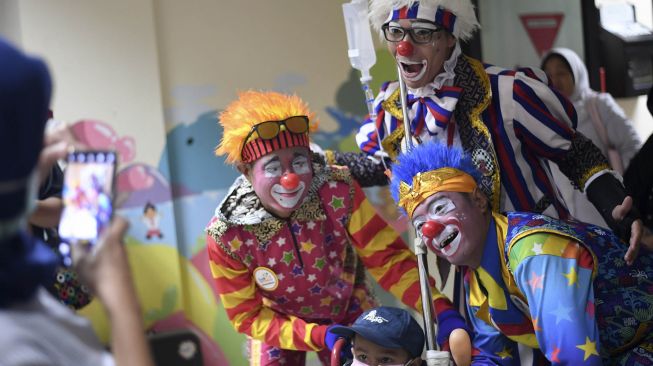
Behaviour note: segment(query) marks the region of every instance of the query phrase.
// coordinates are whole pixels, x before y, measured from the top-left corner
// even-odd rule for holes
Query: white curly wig
[[[457,39],[465,41],[471,38],[475,30],[479,29],[480,27],[474,11],[474,7],[470,0],[370,0],[369,11],[370,21],[375,30],[381,34],[381,38],[384,39],[381,27],[390,20],[392,12],[405,7],[409,9],[416,3],[425,10],[430,9],[431,11],[420,11],[415,18],[427,20],[448,28],[443,24],[439,24],[436,20],[436,9],[442,8],[456,16],[455,20],[448,31]]]

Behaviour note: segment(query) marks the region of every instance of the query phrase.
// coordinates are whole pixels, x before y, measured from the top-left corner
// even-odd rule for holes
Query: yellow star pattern
[[[574,266],[573,268],[572,266],[569,273],[562,275],[568,279],[568,285],[570,286],[576,284],[577,284],[577,282],[578,276]]]
[[[309,240],[310,241],[302,242],[301,244],[302,250],[310,254],[310,253],[316,246]]]
[[[243,243],[239,239],[238,237],[233,237],[235,238],[228,242],[232,250],[235,251],[239,250],[239,249]]]
[[[576,348],[578,348],[584,351],[584,361],[588,359],[591,355],[594,355],[599,356],[599,355],[596,349],[596,342],[591,342],[589,338],[590,337],[586,337],[586,341],[585,344],[581,345],[577,345]]]
[[[329,306],[331,303],[333,299],[331,296],[327,296],[327,297],[321,299],[320,302],[321,306]]]
[[[505,348],[500,352],[496,353],[502,359],[511,358],[513,357],[510,352],[510,351],[507,347],[503,347]]]

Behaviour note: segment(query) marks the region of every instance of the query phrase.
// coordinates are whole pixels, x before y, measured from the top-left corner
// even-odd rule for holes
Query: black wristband
[[[586,192],[588,199],[596,208],[609,226],[621,239],[627,243],[629,242],[632,223],[636,220],[640,218],[639,212],[634,205],[622,220],[618,222],[612,217],[612,211],[618,205],[622,204],[627,195],[622,184],[616,177],[611,174],[603,174],[597,178],[587,187]]]

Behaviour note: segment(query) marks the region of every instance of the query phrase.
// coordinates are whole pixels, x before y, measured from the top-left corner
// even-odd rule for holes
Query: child
[[[345,365],[358,366],[375,366],[379,365],[388,366],[417,366],[422,364],[421,356],[425,342],[423,330],[410,314],[405,309],[381,306],[367,311],[360,315],[351,327],[335,326],[330,329],[331,332],[347,338],[352,344],[353,361]]]

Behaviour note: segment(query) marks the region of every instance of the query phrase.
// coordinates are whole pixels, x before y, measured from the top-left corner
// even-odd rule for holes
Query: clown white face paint
[[[412,222],[417,232],[431,250],[438,255],[457,265],[477,266],[484,247],[484,240],[487,228],[486,219],[481,208],[474,204],[467,194],[455,192],[440,192],[426,199],[414,210]],[[423,233],[426,222],[432,226],[431,238]]]
[[[257,195],[266,209],[275,215],[284,218],[289,217],[292,212],[300,206],[307,194],[313,177],[308,148],[294,147],[278,150],[260,158],[252,164],[248,176]]]
[[[456,41],[454,37],[445,31],[440,31],[432,34],[431,42],[424,44],[415,43],[408,33],[405,37],[403,42],[409,42],[412,47],[412,52],[401,54],[397,52],[397,46],[402,42],[387,42],[388,49],[395,59],[401,70],[402,77],[409,88],[415,89],[423,87],[434,80],[436,75],[442,72],[444,63],[450,56]],[[402,27],[406,29],[435,29],[438,27],[432,23],[415,19],[401,19],[401,20],[389,22],[389,26]]]

